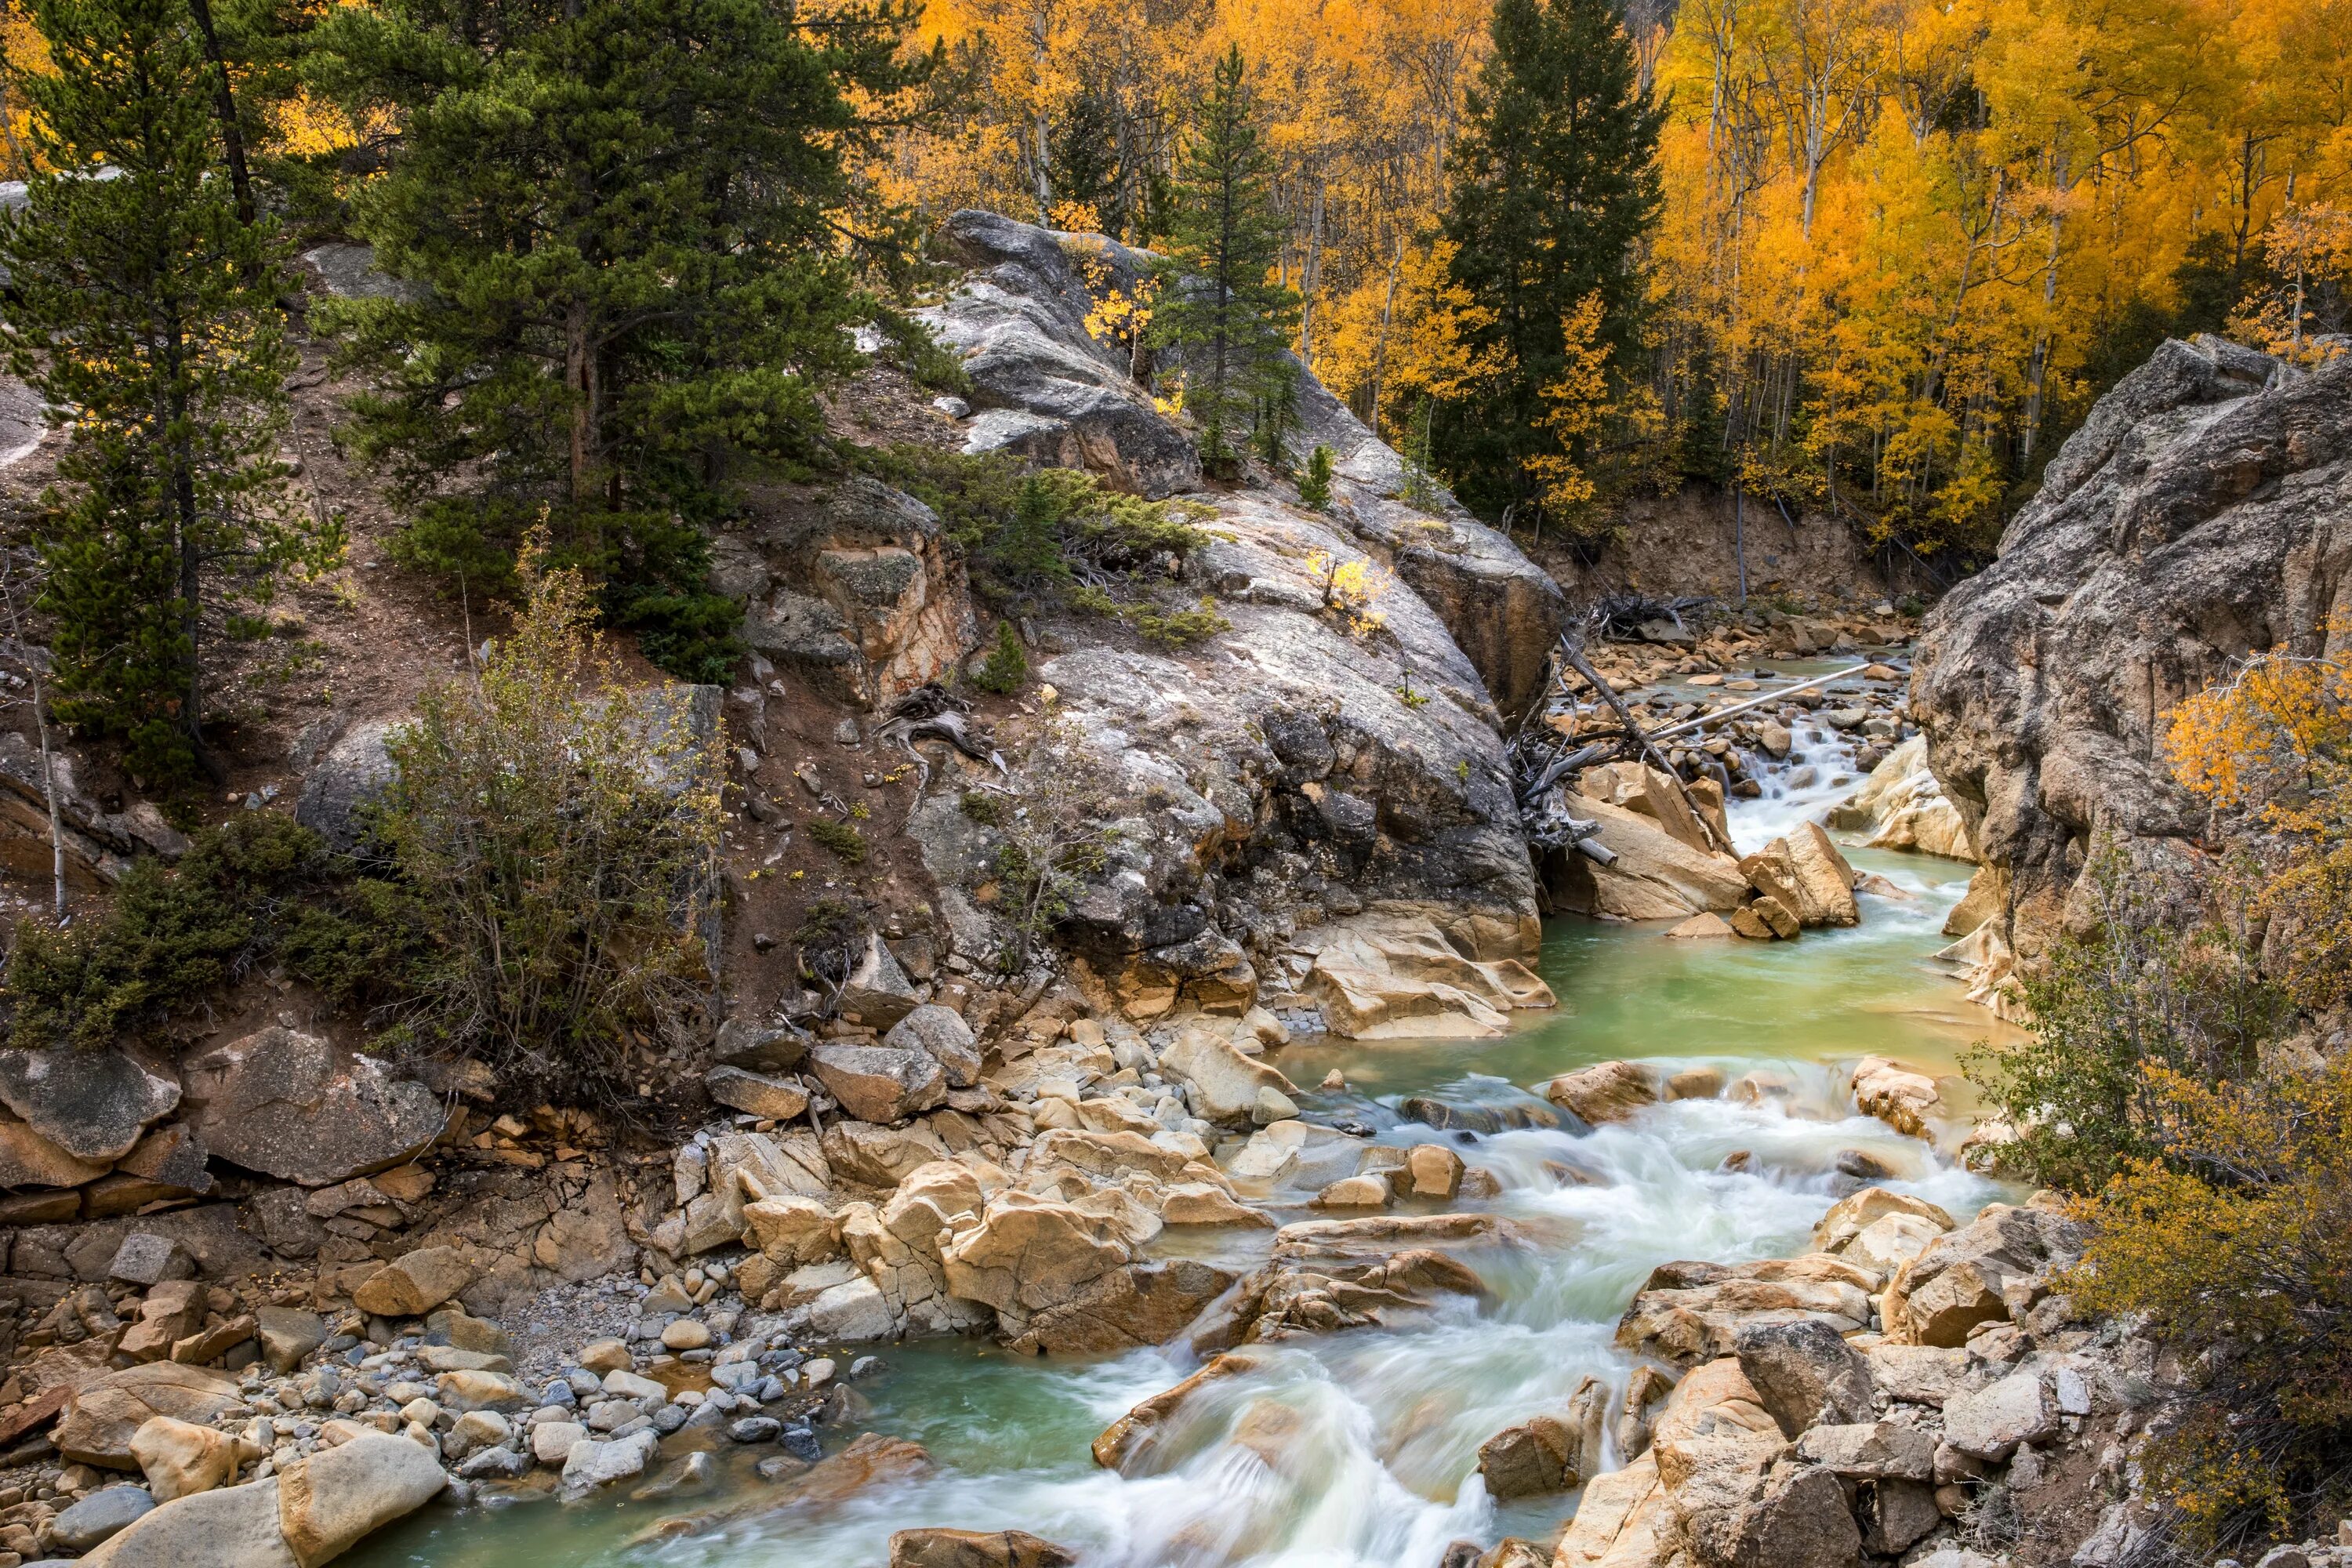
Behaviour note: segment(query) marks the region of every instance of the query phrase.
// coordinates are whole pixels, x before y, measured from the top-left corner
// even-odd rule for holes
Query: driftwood
[[[1638,760],[1669,778],[1710,843],[1725,854],[1737,854],[1726,837],[1691,795],[1686,784],[1656,743],[1668,731],[1646,731],[1611,684],[1591,665],[1584,651],[1590,637],[1612,620],[1606,606],[1595,606],[1579,625],[1563,630],[1554,651],[1552,699],[1533,706],[1510,742],[1520,814],[1531,846],[1543,849],[1574,849],[1604,865],[1616,858],[1592,837],[1599,825],[1572,816],[1566,800],[1565,782],[1588,767],[1617,760]],[[1616,718],[1618,724],[1579,734],[1573,749],[1542,724],[1527,721],[1563,701],[1574,702],[1567,678],[1572,673],[1584,682]]]

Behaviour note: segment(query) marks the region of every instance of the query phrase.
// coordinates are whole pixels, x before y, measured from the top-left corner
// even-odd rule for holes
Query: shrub
[[[420,698],[416,720],[389,742],[396,773],[376,828],[415,903],[434,959],[398,1008],[404,1037],[416,1049],[480,1056],[510,1096],[530,1102],[619,1101],[651,1072],[658,1046],[683,1046],[706,979],[700,933],[716,889],[712,872],[720,821],[720,736],[700,739],[647,709],[593,634],[589,584],[578,571],[551,569],[537,542],[525,544],[519,574],[523,598],[510,635],[498,642],[473,680],[437,685]]]
[[[1129,616],[1139,635],[1147,642],[1173,650],[1190,647],[1232,628],[1229,622],[1218,613],[1213,597],[1203,596],[1196,607],[1164,612],[1147,606],[1139,606]]]
[[[855,826],[820,817],[812,817],[807,824],[808,832],[814,841],[848,865],[861,865],[866,858],[869,847],[862,833]]]
[[[1318,443],[1312,451],[1306,468],[1298,481],[1299,504],[1311,510],[1322,510],[1330,504],[1332,493],[1333,463],[1329,447]]]
[[[2284,999],[2256,967],[2256,955],[2242,930],[2213,921],[2182,933],[2157,894],[2136,879],[2113,845],[2101,844],[2084,879],[2097,925],[2088,936],[2063,936],[2051,948],[2045,965],[2017,982],[2035,1028],[2030,1039],[1997,1051],[1980,1045],[1967,1060],[1968,1073],[2018,1132],[2002,1160],[2041,1184],[2077,1193],[2095,1192],[2129,1163],[2159,1155],[2159,1096],[2147,1070],[2153,1066],[2216,1081],[2241,1078],[2253,1068],[2257,1047],[2284,1017]]]
[[[906,489],[940,512],[950,540],[965,555],[981,595],[997,602],[1061,603],[1075,586],[1108,591],[1119,578],[1161,574],[1208,541],[1194,524],[1203,510],[1178,501],[1150,501],[1104,489],[1091,475],[1067,468],[1028,469],[1020,460],[1002,452],[973,457],[908,447],[860,455],[877,476]]]
[[[2279,944],[2282,978],[2300,1005],[2321,1009],[2352,1001],[2352,661],[2341,657],[2302,657],[2282,649],[2250,659],[2233,677],[2179,705],[2166,734],[2166,754],[2180,782],[2208,803],[2222,824],[2259,831],[2275,847],[2258,904],[2290,937]],[[2342,643],[2352,623],[2338,616],[2326,630],[2332,642]]]
[[[31,1049],[59,1044],[101,1050],[127,1031],[195,1007],[263,963],[276,960],[340,1005],[400,978],[415,960],[413,911],[396,889],[365,879],[346,888],[340,879],[350,868],[336,865],[320,837],[282,816],[254,811],[199,833],[175,867],[150,858],[134,862],[105,911],[62,927],[30,919],[19,924],[5,974],[10,1044]]]
[[[1025,653],[1013,622],[1008,619],[1000,621],[993,647],[981,668],[969,678],[975,686],[991,692],[1008,695],[1021,689],[1028,679],[1029,668]]]
[[[2145,1458],[2150,1485],[2179,1508],[2202,1545],[2252,1560],[2265,1539],[2294,1541],[2339,1516],[2352,1495],[2352,1062],[2340,1058],[2315,1071],[2215,1086],[2158,1065],[2147,1068],[2162,1158],[2134,1162],[2084,1211],[2096,1229],[2067,1288],[2092,1311],[2142,1314],[2191,1375],[2179,1419],[2158,1434]]]

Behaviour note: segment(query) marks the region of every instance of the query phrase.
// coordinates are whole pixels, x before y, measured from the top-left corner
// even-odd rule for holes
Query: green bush
[[[854,866],[862,864],[868,856],[869,847],[862,833],[853,826],[820,817],[812,817],[806,825],[810,836],[814,841],[847,864]]]
[[[1107,592],[1121,580],[1160,577],[1209,539],[1195,524],[1206,510],[1186,502],[1150,501],[1105,489],[1091,475],[1067,468],[1029,469],[1021,460],[1002,452],[971,457],[927,448],[903,447],[859,454],[859,459],[877,476],[916,495],[940,514],[950,540],[966,557],[982,596],[997,603],[1064,604],[1075,589]]]
[[[599,584],[596,602],[604,625],[635,633],[646,660],[683,680],[723,684],[744,649],[740,640],[740,609],[733,601],[708,591],[709,542],[701,530],[672,515],[632,512],[610,514],[597,531],[557,544],[542,544],[545,570],[576,569]],[[516,564],[525,539],[537,527],[541,512],[518,500],[444,497],[423,503],[393,541],[389,552],[400,564],[439,580],[448,592],[479,603],[515,598],[522,590]]]
[[[339,1004],[378,992],[407,972],[416,957],[414,910],[398,889],[382,882],[343,883],[350,868],[337,864],[317,835],[280,815],[255,811],[199,833],[176,866],[144,858],[133,863],[105,910],[60,927],[30,919],[19,924],[5,973],[11,1045],[29,1049],[61,1044],[91,1050],[105,1048],[127,1032],[196,1008],[262,963],[276,961]]]
[[[2016,1131],[2018,1140],[2001,1152],[2004,1165],[2042,1184],[2074,1193],[2095,1193],[2122,1168],[2160,1153],[2159,1098],[2147,1070],[2153,1067],[2185,1072],[2209,1082],[2242,1079],[2253,1068],[2258,1046],[2284,1016],[2284,997],[2256,969],[2256,955],[2242,934],[2215,923],[2179,932],[2156,893],[2135,879],[2118,852],[2104,843],[2095,853],[2085,882],[2096,924],[2091,935],[2061,937],[2040,967],[2017,982],[2034,1026],[2031,1038],[1998,1050],[1979,1045],[1965,1063],[1969,1075]]]
[[[1029,668],[1025,653],[1013,622],[1008,619],[1000,621],[993,648],[979,668],[970,678],[973,685],[993,693],[1008,695],[1020,689],[1029,677]]]
[[[1330,504],[1332,494],[1333,464],[1329,447],[1318,443],[1298,482],[1299,504],[1311,510],[1321,510]]]
[[[1147,642],[1171,649],[1186,648],[1230,629],[1230,624],[1216,609],[1214,599],[1204,595],[1196,607],[1166,611],[1147,606],[1138,607],[1129,617],[1139,635]]]

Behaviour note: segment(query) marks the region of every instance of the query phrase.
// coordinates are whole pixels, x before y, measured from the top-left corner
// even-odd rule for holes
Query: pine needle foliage
[[[131,770],[152,781],[180,781],[204,761],[205,651],[232,607],[267,600],[280,572],[322,568],[341,554],[341,533],[289,501],[281,454],[289,420],[284,378],[295,363],[278,306],[289,247],[268,219],[242,220],[221,160],[210,66],[184,0],[34,0],[30,10],[53,69],[9,61],[7,95],[29,110],[25,130],[34,166],[23,208],[0,216],[0,262],[9,276],[7,366],[36,389],[68,435],[39,545],[47,574],[41,607],[54,618],[58,717],[86,732],[121,740]]]
[[[688,679],[719,680],[736,654],[736,609],[705,589],[709,528],[736,505],[731,480],[748,467],[804,463],[824,447],[819,393],[862,364],[846,329],[878,313],[851,264],[852,193],[843,157],[866,132],[859,104],[881,115],[927,68],[898,58],[912,12],[898,0],[834,8],[815,26],[762,0],[393,1],[330,10],[308,56],[310,79],[359,122],[392,124],[383,173],[353,192],[351,225],[402,288],[382,298],[338,301],[322,314],[377,387],[352,401],[350,439],[414,515],[402,555],[477,592],[512,592],[518,541],[544,520],[555,563],[580,566],[597,584],[606,624],[636,632],[649,658]]]
[[[1183,406],[1196,425],[1203,465],[1213,474],[1235,472],[1254,430],[1278,440],[1295,408],[1295,374],[1286,351],[1297,330],[1300,300],[1275,274],[1284,240],[1284,223],[1272,202],[1273,159],[1264,142],[1260,111],[1238,44],[1217,61],[1208,99],[1201,106],[1179,154],[1170,196],[1167,247],[1181,270],[1177,284],[1162,290],[1152,325],[1154,343],[1180,350]]]

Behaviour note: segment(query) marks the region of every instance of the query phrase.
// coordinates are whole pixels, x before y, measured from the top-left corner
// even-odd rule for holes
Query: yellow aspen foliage
[[[2338,619],[2327,630],[2335,653],[2301,656],[2281,648],[2248,660],[2233,677],[2184,700],[2175,709],[2165,740],[2166,753],[2176,777],[2220,815],[2263,830],[2278,847],[2265,871],[2262,902],[2284,931],[2285,979],[2298,1002],[2321,1007],[2352,996],[2352,663],[2341,650],[2352,625]]]
[[[1401,445],[1411,411],[1424,398],[1459,396],[1492,370],[1489,359],[1466,340],[1492,318],[1449,273],[1456,247],[1450,241],[1434,237],[1402,245],[1387,273],[1367,279],[1337,303],[1316,369],[1329,387],[1380,427],[1380,434]]]
[[[1563,322],[1564,370],[1562,376],[1540,389],[1544,410],[1538,425],[1552,439],[1552,448],[1530,458],[1525,466],[1540,487],[1539,495],[1546,515],[1565,521],[1582,516],[1598,493],[1580,456],[1591,437],[1601,427],[1611,407],[1608,365],[1612,346],[1599,339],[1604,308],[1598,293],[1587,295]]]
[[[1324,608],[1351,637],[1360,641],[1371,638],[1385,624],[1385,611],[1378,607],[1395,582],[1391,574],[1364,559],[1341,560],[1328,552],[1315,552],[1307,560],[1307,572],[1321,591]]]

